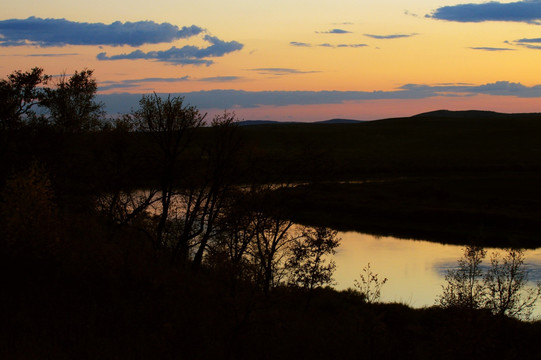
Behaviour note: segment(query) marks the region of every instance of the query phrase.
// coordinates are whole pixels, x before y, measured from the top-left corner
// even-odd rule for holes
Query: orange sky
[[[143,1],[97,1],[92,2],[53,0],[46,2],[31,0],[4,4],[0,24],[0,76],[37,66],[43,67],[48,74],[68,73],[85,68],[94,69],[102,94],[132,93],[135,98],[149,92],[183,94],[190,103],[210,112],[233,108],[244,119],[302,120],[307,121],[340,118],[370,119],[408,115],[438,109],[477,109],[507,112],[541,112],[541,74],[538,70],[541,36],[541,1],[476,2],[415,0],[407,2],[392,0],[365,2],[354,0],[312,1],[235,1],[201,0],[196,3],[181,3],[169,0]],[[244,93],[231,95],[226,102],[219,93],[192,94],[211,90],[236,90]],[[265,91],[273,91],[296,101],[272,103]],[[333,101],[327,101],[319,91],[334,91]],[[466,6],[475,6],[479,15],[471,19],[472,11]],[[315,93],[311,96],[296,97],[299,91]],[[123,112],[138,102],[130,100]],[[527,4],[526,14],[516,13]]]

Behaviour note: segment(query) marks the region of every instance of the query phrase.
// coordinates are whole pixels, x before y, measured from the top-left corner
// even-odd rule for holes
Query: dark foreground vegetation
[[[450,304],[418,310],[400,304],[374,304],[368,294],[353,290],[339,292],[325,286],[332,283],[333,262],[328,259],[340,242],[329,226],[385,232],[428,234],[436,239],[449,239],[473,232],[487,244],[503,235],[508,240],[540,239],[533,224],[541,201],[535,187],[541,166],[537,139],[541,126],[537,117],[454,119],[443,117],[392,120],[362,124],[236,126],[236,116],[227,112],[210,120],[179,98],[142,97],[139,110],[116,119],[105,119],[102,107],[93,101],[97,87],[89,69],[54,82],[37,68],[29,72],[16,72],[1,82],[0,277],[2,288],[0,311],[0,359],[47,358],[162,358],[185,359],[370,358],[376,359],[537,358],[541,353],[534,341],[541,335],[541,323],[520,321],[486,307],[472,306],[448,296]],[[295,227],[293,218],[314,227]],[[362,180],[362,184],[336,182]]]

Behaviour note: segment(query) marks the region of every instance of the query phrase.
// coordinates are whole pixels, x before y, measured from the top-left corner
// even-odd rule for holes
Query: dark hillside
[[[296,220],[312,224],[319,223],[346,230],[355,230],[402,237],[427,239],[464,244],[474,240],[494,245],[538,247],[541,233],[537,224],[541,207],[541,192],[538,187],[541,173],[541,114],[504,114],[471,111],[467,112],[435,112],[409,118],[398,118],[352,124],[330,124],[276,125],[242,129],[262,169],[269,169],[281,165],[288,176],[301,182],[318,180],[328,182],[320,186],[307,185],[291,190],[290,213]],[[335,184],[335,180],[372,180],[367,184]]]
[[[248,143],[263,163],[276,159],[290,160],[301,153],[307,155],[311,152],[315,158],[328,164],[323,173],[309,174],[291,169],[291,175],[300,179],[317,175],[329,179],[357,179],[361,177],[419,175],[439,173],[478,172],[540,171],[541,167],[541,146],[539,140],[541,133],[541,119],[534,115],[498,118],[478,118],[422,117],[390,119],[352,124],[304,124],[270,125],[241,128]]]

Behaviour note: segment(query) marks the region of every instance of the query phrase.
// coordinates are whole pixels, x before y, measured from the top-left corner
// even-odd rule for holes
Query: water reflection
[[[358,279],[362,269],[369,261],[372,268],[381,278],[385,277],[389,279],[382,289],[381,302],[400,302],[415,307],[420,307],[433,305],[437,296],[441,293],[441,287],[445,282],[444,278],[448,269],[456,267],[457,261],[463,254],[463,246],[447,245],[423,241],[398,239],[391,237],[380,237],[352,232],[344,232],[337,235],[343,240],[334,258],[337,266],[334,278],[337,282],[336,289],[353,288],[354,279]],[[533,250],[525,250],[526,265],[530,273],[529,277],[531,281],[541,280],[541,248]],[[487,248],[487,257],[485,261],[488,265],[491,252],[503,254],[503,250]],[[541,312],[539,305],[535,314],[539,316]]]

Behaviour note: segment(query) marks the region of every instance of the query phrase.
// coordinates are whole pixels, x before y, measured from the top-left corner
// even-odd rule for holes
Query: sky
[[[95,0],[91,2],[74,0],[3,0],[0,18],[0,77],[4,78],[15,70],[27,71],[38,65],[49,75],[67,74],[91,68],[98,83],[98,97],[110,114],[125,113],[136,110],[142,94],[156,93],[184,97],[184,101],[211,115],[225,111],[234,111],[241,120],[317,121],[338,118],[366,120],[405,116],[441,109],[458,110],[488,110],[504,112],[541,112],[541,0],[516,1],[398,0],[272,0],[209,0],[187,1]]]

